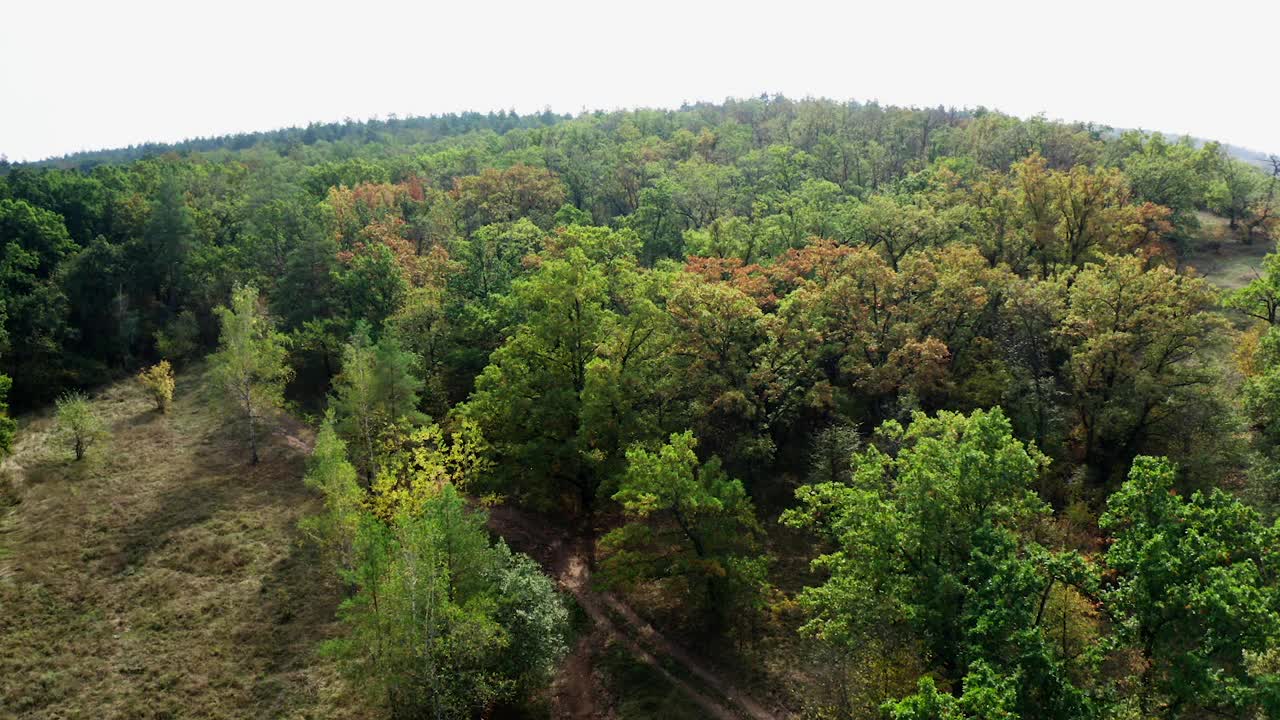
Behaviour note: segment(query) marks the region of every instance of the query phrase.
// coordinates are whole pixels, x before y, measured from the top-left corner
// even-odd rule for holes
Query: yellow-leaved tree
[[[137,379],[155,403],[159,412],[167,413],[170,404],[175,390],[175,380],[171,365],[168,360],[161,360],[160,362],[140,372]]]

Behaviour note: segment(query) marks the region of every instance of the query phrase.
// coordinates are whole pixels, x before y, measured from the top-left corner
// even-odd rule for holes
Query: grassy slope
[[[96,411],[107,421],[112,433],[79,464],[51,436],[48,416],[25,418],[15,454],[4,463],[5,491],[0,497],[0,717],[48,718],[57,717],[131,718],[358,717],[361,706],[327,660],[314,654],[319,643],[336,630],[333,619],[340,592],[295,527],[300,516],[315,511],[316,501],[300,484],[304,454],[282,436],[272,436],[259,467],[249,467],[238,441],[209,411],[209,396],[198,371],[180,376],[174,406],[167,417],[157,414],[132,382],[109,387],[94,398]]]
[[[1197,214],[1201,224],[1200,238],[1189,251],[1185,262],[1193,267],[1209,281],[1223,290],[1236,290],[1248,284],[1260,272],[1264,256],[1277,248],[1272,242],[1255,242],[1250,245],[1243,244],[1231,234],[1226,219],[1202,212]]]

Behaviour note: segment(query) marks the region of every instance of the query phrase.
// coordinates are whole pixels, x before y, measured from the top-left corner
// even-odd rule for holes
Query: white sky
[[[952,0],[701,2],[697,0],[525,0],[420,0],[413,3],[285,1],[0,0],[0,151],[13,160],[32,160],[73,151],[353,118],[473,110],[568,111],[662,105],[775,92],[920,105],[989,106],[1006,112],[1193,134],[1271,152],[1280,152],[1280,3],[1275,0],[1217,0],[1200,4],[1143,0]]]

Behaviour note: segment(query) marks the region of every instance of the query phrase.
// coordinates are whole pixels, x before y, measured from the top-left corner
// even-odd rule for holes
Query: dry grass
[[[272,437],[259,466],[249,467],[243,447],[213,414],[200,372],[181,375],[171,413],[163,416],[132,381],[109,387],[94,398],[94,406],[111,429],[110,438],[93,447],[85,461],[73,462],[68,449],[54,446],[48,415],[25,418],[15,454],[3,464],[5,491],[0,493],[0,718],[131,718],[360,717],[368,714],[328,660],[316,655],[318,644],[337,630],[333,617],[341,591],[296,529],[297,519],[316,510],[316,500],[301,485],[304,455],[283,437]]]
[[[1274,243],[1258,242],[1248,245],[1242,243],[1229,231],[1227,220],[1207,213],[1197,213],[1201,226],[1201,235],[1186,257],[1186,264],[1194,268],[1211,283],[1224,290],[1236,290],[1254,280],[1260,270],[1263,257],[1276,249]]]

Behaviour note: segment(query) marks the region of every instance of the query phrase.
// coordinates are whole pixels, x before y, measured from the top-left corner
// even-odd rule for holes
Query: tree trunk
[[[259,456],[257,442],[257,437],[255,421],[251,409],[248,416],[248,422],[249,440],[251,451],[251,465],[257,465],[259,462]]]

